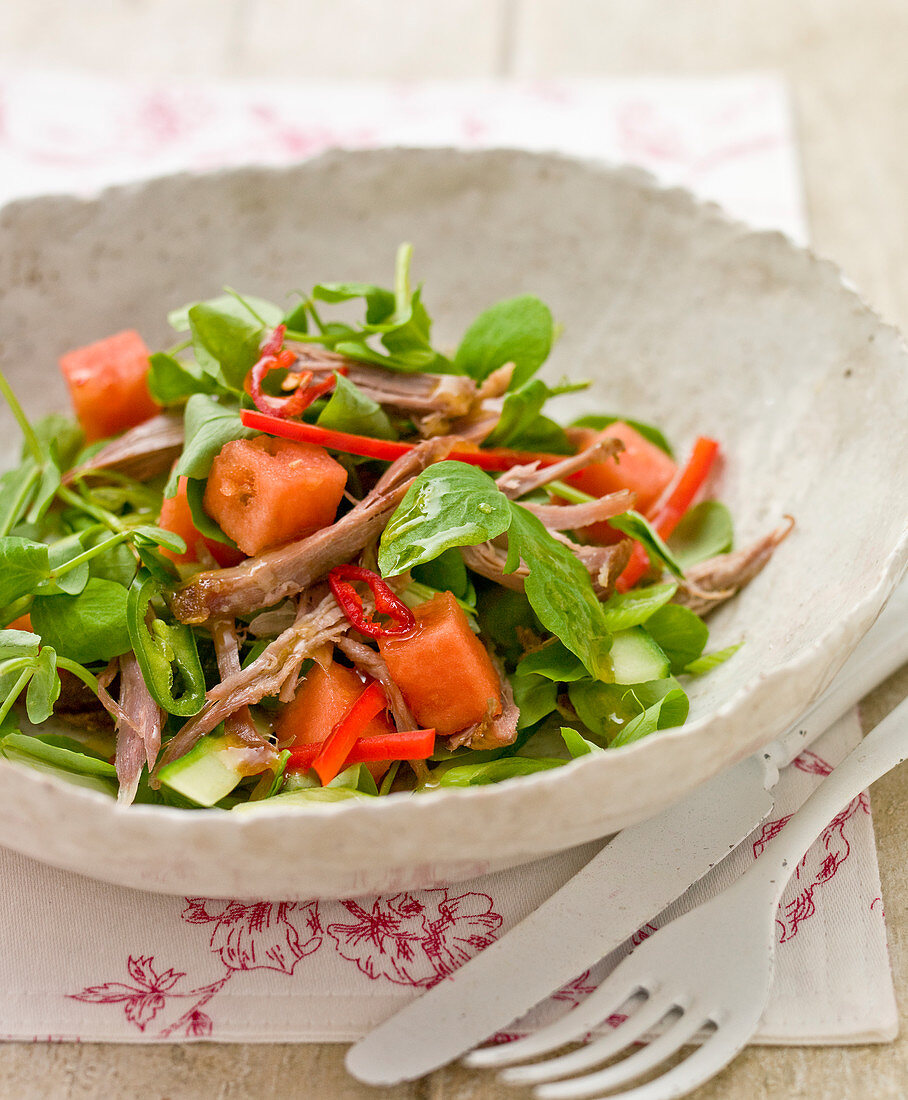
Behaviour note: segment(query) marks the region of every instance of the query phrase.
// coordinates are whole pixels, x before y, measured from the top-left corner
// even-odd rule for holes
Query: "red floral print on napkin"
[[[294,903],[242,902],[235,901],[215,902],[201,898],[187,898],[187,904],[181,915],[185,922],[199,924],[213,924],[210,940],[211,950],[218,954],[225,966],[232,970],[272,969],[291,974],[299,960],[317,950],[322,942],[322,931],[319,921],[317,902]]]

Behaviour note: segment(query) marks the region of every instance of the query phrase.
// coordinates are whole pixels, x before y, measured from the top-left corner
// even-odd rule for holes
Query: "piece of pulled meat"
[[[490,712],[479,722],[449,737],[447,744],[450,751],[464,746],[474,750],[485,750],[501,748],[513,743],[516,738],[519,709],[515,702],[510,682],[501,664],[495,656],[491,654],[493,664],[499,677],[501,700],[501,711],[494,715]]]
[[[440,437],[419,444],[392,464],[365,498],[336,522],[302,539],[252,557],[235,567],[202,572],[176,591],[172,598],[172,610],[182,622],[192,624],[204,623],[210,619],[254,612],[300,592],[323,577],[334,567],[351,560],[369,543],[378,538],[415,477],[429,465],[444,458],[456,443],[454,437]]]
[[[632,508],[636,498],[636,494],[628,490],[622,490],[579,504],[545,504],[523,503],[523,507],[539,519],[547,529],[558,531],[578,530],[621,514]]]
[[[526,465],[512,467],[497,480],[497,487],[510,499],[515,500],[556,480],[562,480],[594,462],[602,461],[619,454],[624,450],[624,445],[619,439],[607,437],[598,441],[591,446],[573,455],[566,456],[562,461],[541,468],[537,462]]]
[[[117,723],[115,766],[119,784],[118,802],[129,805],[134,800],[143,767],[146,763],[151,774],[160,748],[164,714],[148,690],[135,655],[131,651],[119,656],[120,679],[119,704],[122,714]]]
[[[349,625],[345,615],[330,593],[313,608],[303,611],[294,625],[283,632],[247,667],[227,677],[206,693],[206,702],[201,711],[190,719],[168,743],[161,757],[159,768],[187,753],[202,736],[212,731],[219,723],[245,706],[257,703],[264,697],[278,695],[287,678],[296,675],[301,662],[316,653],[326,643],[335,642],[345,633]]]
[[[401,691],[391,676],[386,663],[380,654],[369,646],[346,635],[337,641],[337,647],[351,660],[358,671],[379,681],[385,693],[391,713],[398,731],[415,730],[418,724]]]
[[[674,597],[673,602],[680,604],[702,616],[708,613],[733,596],[759,573],[769,561],[775,549],[790,533],[794,525],[793,517],[786,517],[787,522],[746,548],[712,558],[691,567],[685,572],[684,579]]]
[[[222,680],[239,672],[241,668],[239,656],[239,640],[234,619],[225,618],[213,620],[210,625],[219,673]],[[245,744],[262,749],[270,747],[259,733],[252,719],[248,706],[243,706],[224,720],[225,732]]]
[[[62,480],[68,484],[78,475],[87,471],[114,470],[140,481],[146,481],[169,470],[182,451],[184,440],[183,417],[173,413],[162,413],[128,430],[107,444],[87,461],[67,472]]]

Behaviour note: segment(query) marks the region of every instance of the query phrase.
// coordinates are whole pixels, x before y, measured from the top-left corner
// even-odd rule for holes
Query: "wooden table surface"
[[[92,6],[56,0],[6,0],[0,7],[0,64],[60,65],[119,75],[269,77],[428,77],[704,74],[760,69],[782,71],[793,87],[814,248],[838,263],[882,316],[908,330],[908,5],[904,0],[491,0],[432,2],[345,0],[112,0]],[[379,1091],[357,1084],[343,1073],[343,1045],[242,1045],[126,1046],[0,1044],[0,1097],[184,1098],[301,1097],[352,1100],[389,1096],[406,1100],[499,1100],[528,1094],[498,1086],[490,1077],[454,1067],[409,1086]],[[908,866],[908,767],[873,787],[873,805],[893,968],[903,1020],[903,1035],[895,1044],[844,1048],[750,1048],[716,1080],[693,1095],[699,1100],[851,1100],[901,1098],[908,1095]],[[868,730],[908,693],[907,667],[863,702],[864,726]]]

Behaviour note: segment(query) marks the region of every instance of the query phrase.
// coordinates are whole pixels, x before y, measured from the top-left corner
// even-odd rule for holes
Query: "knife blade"
[[[624,830],[538,909],[448,978],[384,1022],[348,1050],[345,1064],[351,1075],[368,1084],[389,1085],[423,1076],[473,1048],[619,946],[743,841],[769,813],[775,801],[770,790],[779,770],[875,686],[908,659],[908,581],[901,586],[827,691],[774,745],[699,786],[691,795],[653,818]]]

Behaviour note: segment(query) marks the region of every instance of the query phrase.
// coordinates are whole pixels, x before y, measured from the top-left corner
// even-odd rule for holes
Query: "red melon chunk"
[[[214,459],[208,479],[203,501],[205,510],[244,553],[251,556],[263,551],[306,536],[332,523],[344,491],[347,471],[320,446],[262,435],[251,439],[228,442]]]
[[[581,450],[606,437],[619,438],[626,448],[620,455],[600,462],[595,462],[566,479],[570,484],[594,497],[600,497],[626,488],[636,494],[635,509],[645,515],[677,475],[677,466],[667,454],[644,437],[636,429],[621,421],[616,421],[600,432],[586,428],[570,429],[571,441]],[[584,537],[591,542],[612,543],[626,537],[603,521],[585,528],[583,532]]]
[[[412,610],[418,626],[406,635],[379,637],[379,648],[392,677],[401,690],[420,726],[435,729],[439,736],[447,736],[501,712],[502,708],[500,681],[487,651],[470,628],[466,614],[450,592],[443,592]]]
[[[238,564],[246,557],[241,552],[227,545],[202,536],[195,526],[186,491],[187,481],[186,477],[180,477],[177,492],[174,497],[164,499],[158,523],[160,527],[182,537],[188,548],[182,556],[161,546],[160,552],[177,564],[193,563],[198,561],[198,546],[201,541],[220,567],[230,567]]]
[[[159,412],[159,407],[153,400],[148,389],[149,351],[141,336],[135,330],[126,330],[89,345],[70,351],[60,357],[59,366],[68,386],[76,415],[85,433],[88,443],[120,433],[145,421]]]
[[[316,663],[298,687],[294,699],[280,709],[274,725],[275,732],[282,745],[293,747],[323,742],[351,708],[366,686],[361,678],[352,670],[332,660],[325,669]],[[383,712],[370,721],[361,732],[360,737],[382,736],[396,733],[395,728]],[[365,764],[375,779],[379,782],[391,763],[384,761]]]

